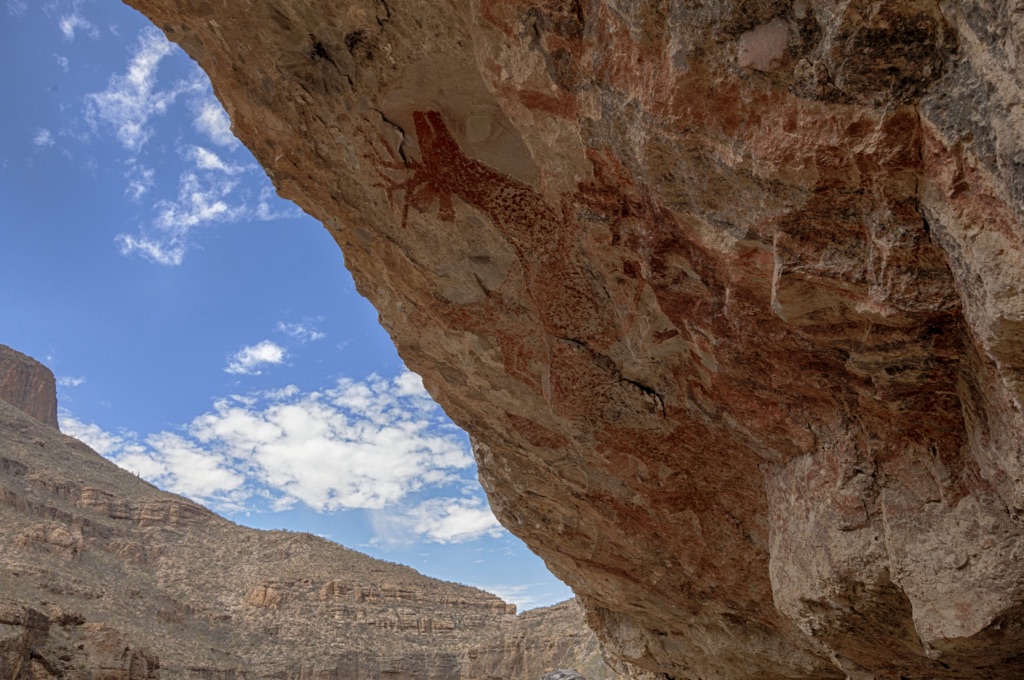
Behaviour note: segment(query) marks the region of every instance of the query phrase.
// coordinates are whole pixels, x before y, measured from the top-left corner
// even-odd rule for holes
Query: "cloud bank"
[[[328,389],[304,393],[295,386],[216,400],[211,409],[176,431],[164,431],[143,437],[131,432],[111,433],[62,412],[61,427],[65,433],[78,438],[114,462],[165,489],[176,492],[223,511],[239,511],[264,506],[279,510],[300,503],[320,512],[360,509],[375,511],[387,527],[383,542],[419,540],[451,544],[486,536],[499,536],[503,532],[481,498],[465,493],[474,462],[465,442],[425,391],[418,376],[407,371],[389,380],[375,375],[361,381],[344,378]]]

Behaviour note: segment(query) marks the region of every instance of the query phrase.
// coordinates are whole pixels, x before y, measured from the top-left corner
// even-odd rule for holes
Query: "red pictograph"
[[[542,323],[550,335],[603,344],[615,334],[616,320],[610,316],[606,291],[583,263],[579,248],[578,227],[572,210],[562,206],[554,208],[533,188],[490,167],[464,153],[438,111],[414,111],[413,116],[421,160],[407,159],[404,163],[380,161],[387,170],[404,170],[412,174],[400,181],[385,176],[383,185],[394,206],[396,193],[402,191],[402,225],[407,224],[410,207],[425,212],[438,203],[438,218],[447,223],[455,219],[455,199],[486,215],[514,248],[521,264]]]

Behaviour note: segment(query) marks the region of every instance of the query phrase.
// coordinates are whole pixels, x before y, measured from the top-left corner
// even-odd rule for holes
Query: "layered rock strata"
[[[202,0],[130,0],[203,66],[231,116],[235,132],[260,160],[280,192],[323,221],[342,249],[359,288],[375,305],[405,360],[475,443],[481,476],[498,517],[576,590],[600,636],[617,656],[673,678],[1006,678],[1024,675],[1024,535],[1019,519],[1024,507],[1024,277],[1024,172],[1021,14],[1016,2],[761,0],[637,3],[614,0],[372,0],[221,3]]]
[[[56,390],[54,374],[47,367],[30,357],[4,345],[0,345],[0,401],[5,401],[38,420],[54,427],[58,427]]]
[[[96,454],[81,443],[0,400],[0,646],[0,676],[6,680],[182,680],[290,678],[344,678],[348,680],[533,680],[556,668],[577,668],[591,680],[619,677],[602,659],[599,646],[575,601],[517,615],[515,606],[481,590],[425,577],[410,568],[377,560],[308,534],[242,528],[183,498],[161,491]]]
[[[65,680],[160,680],[159,659],[149,651],[139,649],[122,633],[108,626],[84,622],[79,615],[49,607],[55,614],[53,618],[37,610],[9,599],[0,599],[0,670],[6,680],[49,680],[56,677]]]

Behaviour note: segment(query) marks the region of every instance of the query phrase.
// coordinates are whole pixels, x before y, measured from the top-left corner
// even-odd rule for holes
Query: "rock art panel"
[[[630,3],[615,0],[289,3],[261,0],[247,8],[165,0],[131,0],[206,68],[238,134],[268,170],[279,191],[325,223],[405,360],[473,441],[482,480],[497,516],[575,589],[610,656],[673,678],[1010,678],[1022,674],[1024,572],[1018,564],[1024,477],[1022,263],[1024,199],[1019,22],[1014,2],[987,0],[963,7],[927,0],[890,3],[802,0]]]

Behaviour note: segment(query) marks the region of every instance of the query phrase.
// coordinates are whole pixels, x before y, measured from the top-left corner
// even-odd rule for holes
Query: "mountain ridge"
[[[161,490],[9,403],[0,399],[0,532],[9,537],[0,548],[0,666],[9,678],[216,678],[325,677],[362,678],[535,678],[555,668],[574,667],[593,679],[617,677],[601,660],[598,645],[573,601],[516,616],[515,606],[477,588],[425,577],[407,566],[381,561],[308,533],[258,530],[236,525],[189,499]]]

